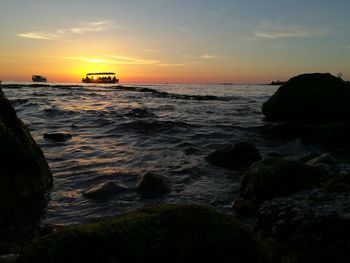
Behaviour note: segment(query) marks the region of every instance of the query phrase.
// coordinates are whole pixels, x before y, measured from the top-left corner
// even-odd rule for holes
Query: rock
[[[117,182],[113,181],[108,181],[99,184],[91,188],[83,193],[84,196],[88,198],[107,198],[114,195],[117,195],[127,190],[127,187]]]
[[[269,100],[264,103],[261,110],[268,120],[273,121],[289,121],[301,123],[326,123],[350,121],[350,108],[347,106],[350,99],[350,84],[328,73],[315,73],[311,74],[303,74],[292,78],[285,84],[278,88],[278,89]]]
[[[194,205],[168,205],[155,208],[144,209],[102,222],[91,224],[69,227],[63,230],[46,236],[36,241],[25,249],[18,259],[18,263],[35,262],[154,262],[233,262],[237,263],[244,262],[269,262],[269,256],[251,231],[237,220],[230,216],[217,212],[212,209]]]
[[[15,111],[0,89],[0,158],[1,162],[0,183],[0,244],[10,244],[8,250],[5,248],[1,253],[12,252],[13,248],[22,244],[32,237],[45,209],[47,202],[46,192],[50,189],[53,183],[53,177],[48,165],[41,150],[31,136],[28,129],[17,116]]]
[[[27,127],[25,127],[21,120],[18,119],[15,111],[8,101],[4,96],[2,91],[0,89],[0,156],[1,162],[0,185],[0,196],[22,197],[30,195],[35,193],[47,191],[52,186],[53,180],[52,174],[41,150],[31,136]]]
[[[319,154],[315,152],[306,152],[308,153],[304,153],[288,156],[286,158],[287,160],[291,160],[298,161],[304,163],[305,163],[319,156]]]
[[[334,166],[335,164],[336,166],[336,162],[333,156],[332,156],[328,153],[323,153],[323,154],[313,158],[307,161],[306,164],[311,165],[316,165],[322,163]]]
[[[140,181],[137,186],[137,191],[144,197],[157,197],[165,194],[170,192],[171,190],[170,182],[164,177],[163,176],[151,173],[145,173],[142,177]]]
[[[61,142],[66,141],[72,138],[72,135],[69,133],[45,133],[43,137],[45,139],[53,140],[53,141],[57,142]]]
[[[342,147],[350,145],[350,138],[348,135],[350,132],[350,122],[341,122],[321,124],[310,123],[284,122],[283,122],[265,126],[264,131],[265,133],[274,137],[279,137],[283,139],[290,140],[297,138],[302,138],[304,142],[308,143],[312,143],[324,146],[331,147]]]
[[[304,254],[304,260],[298,262],[347,262],[350,257],[349,244],[350,246],[350,238],[349,234],[350,228],[350,193],[331,193],[323,191],[319,189],[314,189],[301,192],[290,196],[272,199],[263,203],[259,209],[257,215],[258,220],[256,225],[256,229],[263,238],[271,237],[287,245],[289,251],[293,250],[299,254]]]
[[[261,156],[259,152],[254,145],[246,142],[242,142],[234,145],[228,145],[209,154],[206,159],[210,164],[223,167],[230,168],[237,166],[248,166],[257,161],[261,160]]]
[[[350,174],[337,174],[327,185],[327,190],[333,192],[350,192]]]
[[[8,255],[4,255],[0,256],[0,262],[3,263],[15,263],[19,256],[19,254],[6,254]]]
[[[319,167],[309,166],[297,161],[293,161],[280,158],[270,158],[272,159],[267,159],[257,162],[250,166],[244,175],[241,182],[241,196],[249,200],[251,200],[257,205],[261,204],[263,201],[271,199],[275,197],[292,194],[304,189],[317,187],[326,183],[331,176],[328,172]]]

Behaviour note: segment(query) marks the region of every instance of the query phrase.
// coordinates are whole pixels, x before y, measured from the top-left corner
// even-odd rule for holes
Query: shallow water
[[[242,141],[248,141],[255,144],[263,156],[288,155],[311,151],[323,151],[315,146],[305,145],[299,140],[288,142],[267,138],[261,133],[261,127],[265,124],[260,106],[276,91],[276,86],[260,85],[138,85],[126,84],[122,86],[65,84],[32,85],[27,83],[5,84],[2,89],[14,106],[19,116],[30,129],[32,135],[42,149],[54,175],[54,186],[51,192],[49,204],[43,223],[68,224],[79,223],[119,214],[148,205],[162,203],[199,203],[213,206],[223,211],[230,212],[231,203],[238,194],[242,170],[230,170],[213,166],[207,163],[204,158],[210,152],[227,143],[236,143]],[[146,172],[155,172],[168,178],[173,186],[172,192],[163,198],[145,199],[136,193],[135,186],[141,175]],[[85,198],[82,193],[93,186],[109,180],[119,181],[130,189],[112,198],[98,200]],[[55,142],[43,138],[43,133],[67,132],[72,134],[72,138],[64,142]]]

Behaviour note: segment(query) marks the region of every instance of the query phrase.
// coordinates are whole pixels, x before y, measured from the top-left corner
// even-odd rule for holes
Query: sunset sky
[[[350,80],[350,0],[263,0],[58,0],[0,0],[0,79],[7,81],[30,81],[32,73],[44,75],[52,82],[79,82],[86,73],[98,71],[115,71],[123,83],[129,82],[212,83],[224,82],[245,83],[265,83],[274,80],[285,80],[299,73],[312,72],[329,72],[333,74],[342,73],[344,79]]]

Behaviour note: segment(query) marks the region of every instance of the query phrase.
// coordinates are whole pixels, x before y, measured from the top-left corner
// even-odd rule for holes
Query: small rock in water
[[[144,197],[156,197],[170,192],[171,190],[170,182],[164,177],[163,176],[151,173],[145,173],[142,177],[140,181],[137,186],[137,191]]]
[[[73,137],[72,136],[70,133],[45,133],[43,137],[45,139],[49,139],[54,141],[59,142],[65,141]]]
[[[234,145],[228,145],[220,149],[218,149],[208,155],[205,159],[211,164],[217,166],[230,168],[236,166],[248,166],[257,161],[261,160],[261,156],[259,152],[254,145],[246,142],[242,142]]]
[[[127,187],[117,182],[113,181],[108,181],[99,184],[91,188],[83,193],[84,196],[88,198],[104,198],[109,197],[113,195],[116,195],[127,190]]]

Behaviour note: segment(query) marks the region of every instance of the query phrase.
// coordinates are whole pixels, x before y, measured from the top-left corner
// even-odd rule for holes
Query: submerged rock
[[[72,134],[68,133],[45,133],[43,136],[44,139],[47,139],[52,140],[58,142],[66,141],[72,138]]]
[[[171,186],[169,181],[164,177],[163,176],[151,173],[145,173],[142,177],[140,181],[137,186],[137,191],[144,197],[156,197],[169,193],[171,190]]]
[[[84,196],[88,198],[106,198],[115,195],[119,194],[127,190],[127,187],[117,182],[113,181],[108,181],[99,184],[91,188],[83,193]]]
[[[268,120],[273,121],[289,121],[301,123],[328,123],[350,121],[350,108],[348,104],[350,100],[350,84],[337,77],[333,76],[328,73],[315,73],[311,74],[303,74],[292,78],[285,84],[280,87],[269,100],[264,103],[261,110]]]
[[[230,168],[237,166],[248,166],[257,161],[261,160],[261,156],[259,152],[254,145],[246,142],[242,142],[234,145],[228,145],[209,154],[206,159],[210,164],[223,167]]]
[[[18,263],[33,262],[135,262],[233,262],[237,263],[244,262],[269,262],[269,257],[259,242],[255,238],[253,233],[234,218],[204,207],[192,205],[180,205],[172,206],[168,205],[155,208],[148,208],[103,222],[78,226],[69,227],[61,231],[49,235],[38,240],[28,247],[19,257]]]

